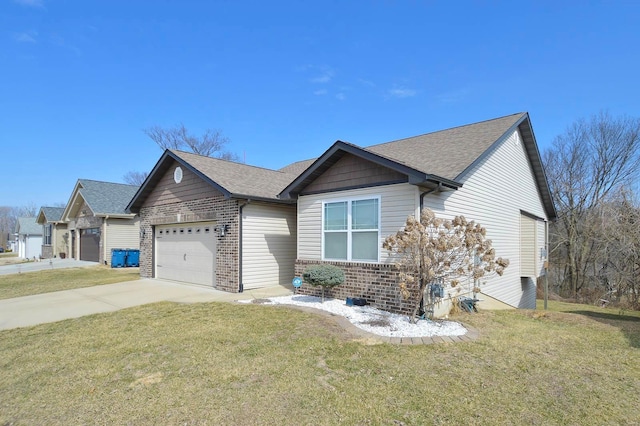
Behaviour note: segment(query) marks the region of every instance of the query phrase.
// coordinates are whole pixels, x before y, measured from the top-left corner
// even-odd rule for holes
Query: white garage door
[[[165,279],[209,286],[215,286],[216,240],[213,223],[205,222],[201,223],[187,223],[157,226],[155,234],[156,242],[156,278]]]

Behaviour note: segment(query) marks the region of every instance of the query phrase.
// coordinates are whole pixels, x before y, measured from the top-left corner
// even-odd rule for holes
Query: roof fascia
[[[94,214],[94,217],[99,217],[103,218],[116,219],[122,218],[123,219],[130,219],[135,217],[136,215],[135,213],[125,214],[117,214],[101,213],[97,213],[99,214]]]
[[[460,180],[476,166],[491,154],[497,146],[501,144],[517,130],[520,131],[528,158],[533,170],[538,192],[543,202],[546,213],[549,220],[554,220],[557,216],[544,170],[530,120],[529,114],[525,112],[512,126],[474,161],[457,176],[455,180]],[[526,126],[528,131],[526,135],[520,130],[521,126]]]
[[[36,219],[36,221],[37,223],[42,225],[46,223],[47,222],[46,217],[42,208],[41,208]]]
[[[279,198],[284,199],[292,199],[296,197],[302,187],[311,182],[315,173],[322,170],[326,163],[340,151],[354,155],[366,160],[401,173],[407,175],[410,183],[417,184],[425,182],[429,176],[424,173],[404,165],[395,161],[354,145],[338,140],[303,172],[295,179],[279,194]]]
[[[229,198],[236,199],[251,201],[256,201],[273,203],[280,204],[294,204],[296,200],[292,199],[280,199],[248,195],[244,194],[239,194],[233,193],[235,194],[231,194]]]
[[[201,172],[186,161],[168,149],[166,149],[156,164],[125,209],[126,212],[135,213],[139,213],[140,208],[146,199],[162,176],[168,169],[168,165],[170,161],[175,161],[211,185],[223,194],[227,199],[233,196],[229,191],[206,176]]]
[[[73,205],[78,196],[81,196],[80,191],[81,185],[80,178],[76,183],[64,211],[61,217],[61,221],[68,222],[70,219],[73,209]]]
[[[523,121],[528,119],[528,114],[524,113],[522,117],[519,119],[494,142],[491,145],[488,149],[487,149],[479,156],[457,176],[456,175],[456,180],[463,180],[464,176],[470,172],[475,166],[485,160],[494,150],[498,146],[508,138],[518,127]]]
[[[523,138],[528,157],[535,175],[536,180],[539,193],[544,203],[547,216],[550,220],[554,220],[557,218],[557,214],[543,163],[540,154],[538,146],[529,117],[527,112],[527,120],[522,122],[518,127]],[[526,132],[521,129],[521,126],[526,127]]]

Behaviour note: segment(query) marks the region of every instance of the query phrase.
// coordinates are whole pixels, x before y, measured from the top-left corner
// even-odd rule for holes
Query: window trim
[[[53,227],[51,223],[46,223],[44,226],[44,232],[43,245],[46,246],[51,246],[52,244],[52,239]]]
[[[380,241],[382,229],[381,200],[381,195],[364,195],[360,196],[346,197],[327,199],[322,200],[321,213],[321,259],[324,261],[333,261],[357,263],[371,263],[373,264],[380,263],[381,253],[381,246]],[[352,255],[353,247],[352,243],[353,239],[353,233],[368,232],[373,232],[373,229],[352,229],[352,207],[354,201],[362,201],[364,200],[377,200],[377,242],[377,259],[359,259],[353,260]],[[347,230],[325,230],[325,205],[333,203],[339,203],[342,202],[347,202]],[[325,254],[325,232],[334,233],[338,233],[347,232],[347,259],[328,258]]]

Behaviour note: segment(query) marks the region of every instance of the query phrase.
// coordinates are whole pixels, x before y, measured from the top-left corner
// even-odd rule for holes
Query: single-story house
[[[397,287],[398,273],[391,254],[381,247],[384,239],[401,229],[409,215],[419,217],[422,208],[430,208],[439,217],[450,218],[460,214],[485,226],[498,256],[509,259],[510,263],[503,276],[492,276],[482,283],[481,306],[492,308],[536,308],[536,279],[544,274],[547,249],[547,224],[556,214],[528,113],[520,113],[504,117],[364,148],[338,141],[296,178],[279,195],[282,200],[297,199],[297,255],[295,273],[298,277],[308,265],[324,262],[337,265],[345,271],[348,281],[333,292],[336,297],[364,297],[378,307],[392,311],[407,312],[409,308],[399,295]],[[447,314],[449,307],[445,300],[436,310],[436,315]],[[457,292],[447,287],[445,294],[455,296]],[[342,221],[336,225],[336,217]]]
[[[398,291],[398,271],[391,256],[382,246],[384,239],[402,228],[408,216],[418,217],[426,206],[442,217],[461,215],[485,225],[498,256],[510,259],[510,264],[502,277],[494,276],[482,283],[482,306],[489,308],[535,308],[536,281],[544,272],[547,242],[547,225],[556,215],[528,113],[521,113],[369,147],[338,141],[318,158],[295,163],[276,171],[172,150],[165,152],[127,207],[128,212],[139,213],[141,222],[141,275],[202,284],[232,292],[270,285],[288,285],[311,264],[332,263],[342,268],[348,277],[345,284],[333,290],[334,297],[364,297],[373,305],[390,311],[407,312],[409,307]],[[320,291],[305,284],[299,291],[310,295]],[[338,217],[343,219],[339,228],[326,225]],[[445,314],[449,307],[443,302],[436,315]]]
[[[22,217],[17,219],[15,231],[18,257],[25,259],[30,259],[35,260],[41,258],[42,238],[42,228],[36,221],[36,217]]]
[[[86,179],[79,179],[62,214],[62,220],[68,224],[68,230],[69,234],[67,252],[74,259],[110,264],[112,249],[139,249],[140,239],[139,219],[137,215],[125,212],[125,208],[139,187],[134,185],[98,181]]]
[[[46,207],[42,206],[35,221],[42,226],[42,233],[43,237],[42,246],[42,258],[46,259],[60,257],[65,258],[68,246],[68,238],[67,223],[62,221],[62,215],[64,211],[64,207]]]
[[[174,150],[166,150],[127,207],[127,211],[139,214],[141,222],[140,271],[142,276],[199,284],[231,292],[237,292],[272,285],[286,285],[291,283],[296,254],[296,211],[295,200],[280,200],[277,195],[295,178],[294,174],[251,166]]]

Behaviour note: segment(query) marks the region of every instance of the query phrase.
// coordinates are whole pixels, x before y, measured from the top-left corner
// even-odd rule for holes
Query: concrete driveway
[[[242,299],[264,298],[288,295],[292,293],[289,289],[281,286],[268,287],[239,293],[229,293],[204,287],[153,279],[140,279],[140,280],[41,294],[10,299],[0,300],[0,330],[37,325],[98,313],[115,311],[135,306],[163,301],[186,303],[221,301],[231,302]]]

